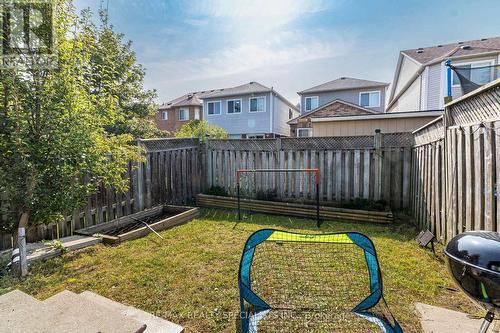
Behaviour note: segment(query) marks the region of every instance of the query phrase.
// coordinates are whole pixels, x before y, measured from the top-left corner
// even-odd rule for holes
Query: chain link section
[[[274,151],[278,150],[278,139],[230,139],[228,140],[208,140],[208,148],[212,150],[233,150],[256,151]]]
[[[144,139],[138,140],[139,144],[145,147],[146,151],[150,152],[157,151],[162,151],[179,149],[192,148],[198,147],[200,144],[197,138],[163,138],[159,139]]]
[[[415,143],[414,137],[412,133],[389,133],[387,134],[382,134],[382,147],[412,147]]]

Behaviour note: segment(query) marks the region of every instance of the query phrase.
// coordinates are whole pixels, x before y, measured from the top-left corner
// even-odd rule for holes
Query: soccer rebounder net
[[[237,198],[238,219],[241,220],[241,198],[242,194],[241,187],[241,183],[242,175],[247,174],[260,174],[267,173],[274,174],[285,173],[283,174],[292,173],[304,173],[314,175],[314,183],[315,193],[314,197],[316,213],[316,220],[318,228],[321,224],[320,213],[320,202],[319,189],[320,173],[319,169],[315,168],[307,169],[240,169],[236,171]],[[278,184],[278,186],[283,186],[283,184]]]
[[[389,310],[383,296],[382,279],[375,248],[371,240],[365,235],[355,232],[323,234],[301,234],[269,229],[263,229],[252,234],[245,244],[240,264],[238,281],[240,294],[240,319],[243,333],[268,332],[374,332],[400,333],[402,329]]]

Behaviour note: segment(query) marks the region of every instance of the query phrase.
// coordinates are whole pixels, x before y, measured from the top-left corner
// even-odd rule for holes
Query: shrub
[[[228,196],[226,189],[220,186],[211,186],[205,193],[205,194],[219,196]]]
[[[377,201],[361,198],[357,198],[355,199],[350,201],[344,202],[340,205],[341,208],[356,209],[360,210],[379,211],[385,211],[387,206],[387,202],[384,200],[377,200]]]
[[[266,190],[260,190],[256,192],[256,199],[258,200],[271,201],[275,201],[277,198],[277,190],[275,189],[270,189]]]

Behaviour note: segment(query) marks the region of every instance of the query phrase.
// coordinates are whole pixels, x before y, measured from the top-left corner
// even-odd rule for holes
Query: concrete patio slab
[[[415,306],[421,316],[421,322],[422,328],[425,333],[447,333],[451,332],[462,333],[477,333],[482,323],[482,319],[477,319],[469,318],[467,314],[421,303],[416,303]],[[489,328],[488,332],[494,332],[492,323]]]

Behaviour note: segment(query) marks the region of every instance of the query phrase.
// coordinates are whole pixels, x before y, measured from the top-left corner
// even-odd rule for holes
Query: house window
[[[490,61],[485,62],[479,62],[464,64],[454,66],[458,69],[465,69],[459,73],[467,79],[477,84],[482,85],[488,83],[493,80],[494,72],[492,67],[487,67],[492,65],[493,63],[494,62]],[[453,86],[460,86],[460,81],[456,73],[453,70]]]
[[[253,97],[249,99],[249,111],[252,112],[264,112],[265,110],[265,97]]]
[[[168,120],[168,111],[162,111],[162,120]]]
[[[293,115],[293,113],[291,109],[289,109],[289,113],[288,116],[289,114],[289,119],[292,119]]]
[[[189,110],[187,109],[179,109],[179,121],[184,121],[189,120]]]
[[[370,92],[361,92],[359,95],[359,105],[363,107],[380,107],[380,92],[378,91],[374,91]]]
[[[297,136],[300,137],[311,137],[312,135],[312,129],[308,128],[301,128],[297,129]]]
[[[240,113],[241,111],[241,100],[239,99],[237,100],[228,100],[227,103],[227,113],[229,114]]]
[[[200,111],[199,109],[195,109],[194,115],[194,119],[197,120],[201,119],[200,118]]]
[[[215,101],[217,102],[208,102],[207,105],[207,110],[208,108],[207,114],[210,115],[220,115],[221,113],[221,102],[219,101]]]
[[[316,109],[318,106],[318,96],[315,96],[311,97],[306,97],[305,100],[305,111],[310,111]]]
[[[266,136],[263,134],[254,134],[252,135],[247,135],[247,138],[250,139],[262,139]]]

